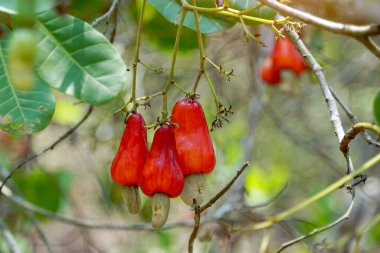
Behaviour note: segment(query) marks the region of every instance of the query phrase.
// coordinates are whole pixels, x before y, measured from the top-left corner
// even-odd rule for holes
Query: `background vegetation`
[[[47,127],[10,127],[4,116],[6,94],[4,81],[0,84],[1,124],[0,166],[1,182],[13,168],[19,167],[4,187],[0,196],[0,252],[186,252],[193,225],[194,211],[177,199],[172,202],[168,223],[163,230],[155,231],[150,227],[150,198],[142,197],[142,209],[138,215],[129,215],[123,202],[119,187],[112,182],[110,175],[110,165],[117,150],[124,127],[125,112],[117,112],[131,97],[132,73],[141,1],[72,0],[55,2],[63,15],[69,14],[86,22],[95,24],[95,28],[111,41],[117,50],[109,49],[108,43],[94,35],[100,44],[94,51],[82,51],[88,54],[93,53],[91,60],[110,58],[109,65],[99,65],[88,70],[84,61],[77,73],[103,75],[102,70],[113,71],[117,75],[104,81],[107,93],[94,84],[81,83],[82,90],[99,90],[96,94],[69,90],[55,80],[70,77],[70,70],[64,71],[58,65],[60,55],[49,65],[37,61],[38,91],[46,90],[47,95],[34,97],[38,100],[54,95],[55,99],[47,100],[49,116],[41,122]],[[205,66],[221,103],[233,111],[220,129],[211,132],[217,158],[216,168],[206,179],[205,189],[206,199],[210,199],[228,183],[245,161],[250,161],[251,165],[226,194],[202,215],[200,230],[194,245],[195,252],[275,252],[286,242],[335,221],[346,212],[350,205],[352,196],[344,186],[266,230],[244,231],[245,226],[263,221],[268,217],[298,205],[304,200],[321,191],[345,175],[348,168],[330,121],[329,111],[318,81],[312,71],[298,77],[289,72],[283,73],[281,85],[273,87],[260,81],[259,72],[265,58],[272,50],[275,34],[269,25],[245,26],[235,21],[225,23],[219,31],[202,31],[206,56],[215,63],[216,67],[206,61]],[[324,74],[329,85],[360,121],[376,123],[374,102],[380,86],[379,58],[354,37],[330,32],[312,25],[303,27],[302,39],[324,70]],[[286,252],[378,252],[380,248],[380,169],[378,164],[365,172],[367,180],[356,187],[355,202],[347,220],[325,231],[291,246]],[[142,23],[140,57],[136,79],[138,97],[154,94],[164,88],[170,72],[173,48],[178,26],[178,15],[172,15],[174,25],[161,15],[159,4],[176,1],[148,1]],[[334,21],[359,25],[380,22],[379,3],[367,0],[356,3],[349,1],[320,1],[312,5],[309,1],[291,1],[294,7]],[[199,71],[199,49],[196,31],[184,26],[175,67],[175,82],[190,91]],[[363,136],[358,135],[349,146],[354,168],[358,168],[379,153],[379,147],[368,143]],[[212,94],[204,77],[200,79],[198,92],[210,129],[217,113]],[[159,96],[138,109],[148,124],[153,124],[161,114],[162,102]],[[10,33],[21,27],[12,18],[12,5],[0,3],[1,10],[8,10],[0,15],[2,33]],[[40,26],[35,32],[43,39],[51,20],[46,14],[38,14]],[[172,87],[168,97],[169,112],[177,100],[185,95],[180,89]],[[52,59],[49,55],[56,53],[47,42],[38,48],[44,59]],[[341,106],[339,112],[345,131],[351,128],[353,123]],[[264,48],[244,32],[246,28],[268,46]],[[67,47],[73,56],[80,46],[74,42]],[[68,138],[53,146],[49,146],[69,131]],[[5,44],[9,37],[2,36],[4,58],[7,54]],[[51,30],[63,28],[64,23],[59,22]],[[154,131],[150,129],[148,139],[151,144]],[[36,1],[50,8],[49,1]],[[81,32],[94,30],[88,24]],[[18,250],[12,249],[12,242],[16,242]],[[64,32],[56,37],[64,41]],[[105,12],[110,15],[97,21]],[[223,16],[210,18],[225,21]],[[268,9],[268,20],[274,12]],[[81,123],[78,129],[72,129],[77,123]],[[118,5],[109,13],[112,4]],[[14,195],[4,194],[11,189]],[[201,19],[201,27],[208,28]],[[228,1],[235,4],[243,1]],[[85,59],[79,54],[77,59]],[[47,88],[47,84],[57,89]]]

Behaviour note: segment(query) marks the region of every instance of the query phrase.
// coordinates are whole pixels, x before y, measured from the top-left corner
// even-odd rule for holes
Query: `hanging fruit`
[[[281,82],[281,71],[286,69],[291,71],[298,75],[302,74],[303,72],[307,70],[307,66],[302,56],[296,49],[290,39],[287,37],[284,39],[280,39],[276,40],[272,53],[266,58],[260,70],[260,77],[266,84],[278,86]]]
[[[285,38],[276,40],[272,55],[273,63],[274,67],[280,70],[285,69],[292,70],[295,74],[299,75],[307,69],[306,65],[303,58],[294,46],[291,40],[287,37]]]
[[[281,81],[280,72],[277,68],[274,67],[272,57],[267,57],[265,60],[263,65],[260,71],[260,75],[261,79],[265,81],[267,84],[275,86],[279,85]]]
[[[174,135],[178,159],[178,163],[185,177],[185,185],[180,198],[188,205],[192,206],[195,200],[197,204],[201,204],[203,201],[203,175],[211,172],[214,168],[216,160],[213,146],[202,107],[196,99],[190,98],[182,98],[173,107],[171,120],[176,124],[176,128],[174,130]]]
[[[134,214],[138,212],[140,207],[140,199],[138,185],[139,185],[143,168],[148,155],[147,132],[145,128],[145,123],[143,118],[139,113],[134,113],[127,119],[125,128],[118,151],[112,163],[111,170],[111,175],[114,182],[123,186],[123,195],[129,211],[130,213]]]
[[[148,196],[153,197],[152,206],[152,226],[155,228],[159,228],[163,226],[167,219],[170,206],[170,198],[174,198],[180,195],[184,185],[184,177],[178,164],[176,159],[176,155],[174,137],[174,126],[170,125],[164,124],[155,132],[151,148],[146,162],[143,169],[141,180],[141,190]]]

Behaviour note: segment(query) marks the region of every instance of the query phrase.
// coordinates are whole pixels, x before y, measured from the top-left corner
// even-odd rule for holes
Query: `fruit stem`
[[[204,72],[204,63],[205,57],[204,48],[201,30],[200,29],[200,24],[199,20],[198,11],[196,10],[193,11],[194,15],[195,22],[196,28],[197,36],[199,48],[200,58],[200,67],[199,72],[193,87],[192,92],[194,94],[195,94],[201,77]],[[195,7],[196,5],[195,0],[192,0],[192,3]]]
[[[213,95],[214,100],[217,111],[217,115],[221,114],[220,113],[220,109],[219,102],[217,95],[210,79],[206,71],[205,70],[204,74],[209,85],[211,91]]]
[[[279,20],[273,21],[275,20],[264,19],[252,16],[246,15],[242,15],[248,11],[252,11],[249,9],[240,11],[229,7],[225,5],[221,7],[214,8],[200,7],[192,5],[191,5],[185,0],[181,0],[182,6],[183,9],[192,10],[192,11],[196,10],[200,12],[207,13],[214,13],[237,18],[241,15],[243,19],[258,22],[264,24],[271,25],[275,23],[278,24],[285,24],[288,20],[287,18]]]
[[[173,78],[174,74],[174,71],[176,60],[178,50],[182,32],[183,25],[187,12],[186,8],[182,8],[182,13],[180,21],[178,26],[175,43],[173,51],[173,53],[170,71],[168,81],[163,91],[163,98],[162,119],[162,123],[163,123],[167,122],[168,118],[167,103],[167,93],[170,87],[174,82]]]
[[[141,30],[145,8],[146,0],[143,0],[142,3],[141,11],[139,20],[137,33],[136,40],[136,45],[135,49],[134,58],[132,66],[133,71],[132,84],[132,97],[133,107],[132,112],[136,112],[138,104],[136,100],[136,92],[137,72],[137,66],[139,62],[139,54],[140,46],[141,34]]]

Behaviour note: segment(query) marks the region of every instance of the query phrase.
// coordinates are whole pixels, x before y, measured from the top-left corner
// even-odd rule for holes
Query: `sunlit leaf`
[[[113,99],[117,96],[125,82],[126,78],[126,67],[117,51],[102,34],[97,31],[88,24],[72,16],[59,17],[53,12],[46,12],[37,16],[38,42],[39,56],[39,60],[37,64],[37,71],[41,78],[54,87],[85,102],[96,105],[103,104]]]
[[[49,123],[53,114],[55,106],[55,99],[46,83],[37,75],[34,76],[34,83],[30,90],[26,91],[16,90],[12,84],[7,65],[7,52],[6,43],[4,40],[0,48],[0,128],[12,134],[19,135],[28,134],[40,131],[46,127]]]
[[[80,106],[75,104],[71,101],[65,98],[61,98],[57,100],[56,107],[53,117],[53,121],[55,122],[63,125],[67,125],[74,124],[80,120],[83,115],[83,108]]]
[[[289,171],[286,165],[277,164],[276,166],[269,168],[264,169],[256,166],[249,170],[245,178],[245,186],[248,193],[247,198],[247,202],[251,204],[256,204],[261,203],[269,199],[278,193],[282,189],[289,179]]]

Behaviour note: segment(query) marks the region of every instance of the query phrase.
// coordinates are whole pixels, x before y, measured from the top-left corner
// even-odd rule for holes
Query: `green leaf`
[[[143,34],[150,37],[145,41],[152,44],[160,49],[168,50],[172,50],[175,42],[173,38],[175,38],[177,30],[177,26],[171,23],[160,14],[156,9],[149,5],[147,5],[144,14],[144,30]],[[197,36],[195,31],[190,29],[183,29],[181,36],[181,41],[179,49],[183,52],[199,48],[198,47],[198,43],[194,43],[194,40]],[[149,16],[145,19],[147,11]],[[138,10],[134,11],[140,13]],[[164,29],[164,33],[162,32]]]
[[[0,47],[0,128],[14,135],[20,135],[29,134],[40,131],[48,125],[54,112],[55,104],[55,100],[50,89],[43,80],[36,76],[35,77],[34,84],[31,90],[25,91],[16,90],[13,86],[8,71],[6,58],[7,52],[4,40]]]
[[[221,14],[213,13],[198,12],[201,31],[203,33],[211,33],[231,28],[235,23],[240,22],[240,18],[227,16]],[[180,0],[149,0],[149,3],[155,7],[164,17],[172,23],[178,24],[181,16],[181,4]],[[276,13],[274,10],[266,6],[259,8],[260,9],[253,10],[245,14],[254,17],[264,19],[273,19]],[[259,2],[250,0],[233,0],[229,2],[230,7],[239,10],[244,10],[259,5]],[[189,11],[185,19],[184,26],[196,31],[195,19],[192,11]],[[214,0],[207,0],[201,1],[197,0],[197,6],[202,7],[215,8],[216,6]],[[245,25],[257,25],[262,24],[259,22],[246,20]]]
[[[20,1],[26,1],[24,0],[3,0],[1,1],[0,2],[0,12],[4,12],[10,14],[17,14],[18,10],[18,5]],[[53,8],[54,4],[54,0],[35,0],[35,13],[37,13],[45,11]],[[31,0],[26,0],[29,1]]]
[[[211,33],[227,29],[233,26],[234,22],[229,21],[219,14],[209,14],[207,15],[203,13],[199,13],[200,28],[202,33]],[[181,10],[181,4],[179,0],[149,0],[149,3],[153,6],[169,21],[177,25],[182,15]],[[195,21],[193,13],[189,11],[186,16],[184,23],[184,27],[185,26],[193,30],[196,30]]]
[[[67,197],[70,186],[72,181],[72,177],[69,171],[65,170],[61,170],[54,172],[47,172],[37,168],[27,173],[15,175],[14,180],[16,185],[19,189],[26,200],[38,206],[53,212],[58,212],[67,202]]]
[[[40,76],[44,80],[50,85],[89,104],[98,105],[108,102],[116,97],[125,83],[126,77],[126,67],[117,51],[102,34],[97,31],[88,24],[74,17],[68,15],[64,17],[59,16],[53,12],[45,12],[37,16],[38,43],[37,47],[39,51],[39,59],[37,63],[37,71]]]
[[[377,93],[376,98],[375,96],[373,111],[374,109],[374,114],[377,124],[379,124],[380,126],[380,89]]]

